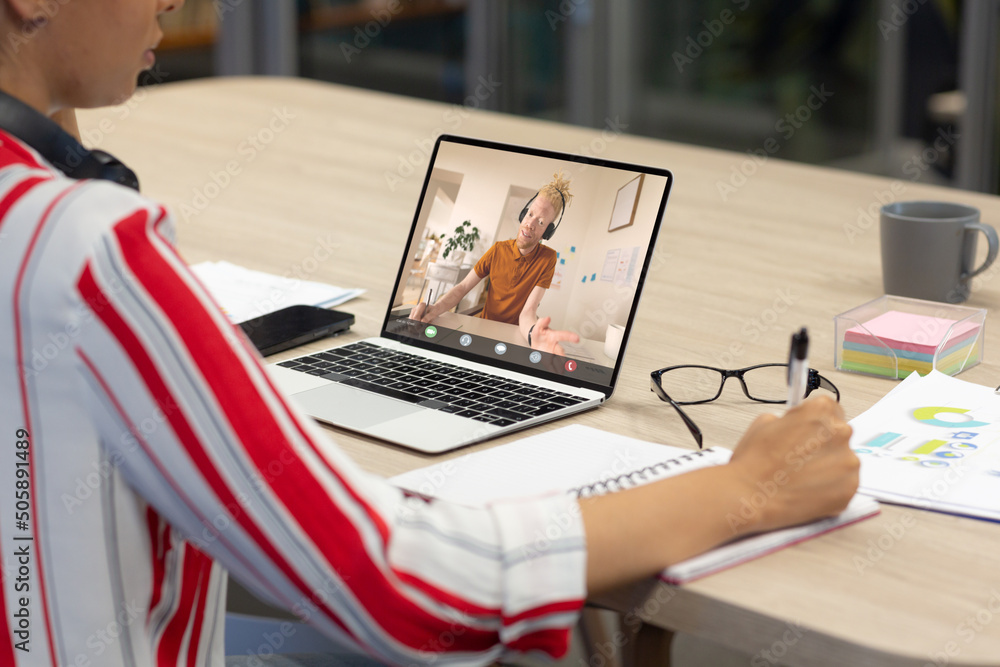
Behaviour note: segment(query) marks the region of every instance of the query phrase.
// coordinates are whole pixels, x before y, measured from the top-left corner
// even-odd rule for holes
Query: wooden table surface
[[[609,118],[604,129],[587,129],[475,110],[474,96],[462,106],[425,102],[301,79],[203,79],[143,90],[122,107],[80,113],[85,143],[113,152],[140,174],[144,193],[170,206],[176,215],[180,250],[188,261],[227,260],[246,267],[369,290],[343,307],[358,318],[345,342],[379,334],[434,138],[446,132],[655,165],[673,170],[676,179],[617,390],[605,407],[531,430],[536,432],[576,422],[663,443],[694,446],[679,417],[649,391],[649,371],[672,364],[699,363],[731,368],[785,360],[790,331],[808,325],[812,341],[811,365],[838,384],[848,418],[860,414],[894,386],[894,381],[835,371],[833,316],[882,295],[877,217],[882,202],[916,199],[954,200],[981,208],[983,221],[1000,225],[1000,198],[781,161],[781,136],[777,152],[762,160],[763,144],[738,154],[630,136],[621,119]],[[1000,665],[1000,528],[996,524],[886,505],[881,516],[679,588],[653,582],[595,600],[671,628],[707,637],[750,653],[754,664],[847,665]],[[747,401],[736,386],[729,386],[720,401],[688,409],[710,445],[733,446],[750,422],[769,407]],[[1000,285],[998,265],[976,279],[969,306],[988,308],[985,361],[960,377],[991,386],[1000,382],[998,342]],[[368,469],[388,476],[472,450],[431,457],[338,431],[334,439]]]

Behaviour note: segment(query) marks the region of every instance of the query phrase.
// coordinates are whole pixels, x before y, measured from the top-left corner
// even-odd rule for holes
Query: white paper
[[[366,290],[342,288],[318,282],[279,276],[249,269],[223,261],[194,264],[190,267],[232,322],[237,323],[293,305],[314,305],[324,307],[334,307],[362,294]]]
[[[633,281],[636,264],[638,263],[639,249],[638,245],[622,251],[619,256],[614,277],[614,282],[619,285],[631,285]]]
[[[522,497],[569,490],[610,480],[640,469],[672,459],[685,457],[693,462],[688,469],[726,462],[731,454],[728,450],[715,448],[701,452],[647,442],[579,425],[571,425],[399,475],[389,480],[398,486],[426,495],[459,503],[481,506],[497,500]],[[658,469],[660,478],[665,471]]]
[[[618,266],[619,257],[622,249],[618,248],[607,250],[601,276],[601,281],[611,281],[614,279],[616,270]]]
[[[870,409],[850,422],[855,429],[850,444],[861,460],[861,491],[885,501],[987,519],[1000,520],[1000,399],[992,388],[966,382],[935,371],[922,378],[914,373]]]

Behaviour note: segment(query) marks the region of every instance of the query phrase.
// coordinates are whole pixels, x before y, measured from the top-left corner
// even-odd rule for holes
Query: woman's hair
[[[551,204],[557,216],[561,213],[564,203],[568,207],[571,202],[573,196],[570,192],[570,181],[564,178],[562,171],[553,175],[553,180],[540,189],[538,195]]]

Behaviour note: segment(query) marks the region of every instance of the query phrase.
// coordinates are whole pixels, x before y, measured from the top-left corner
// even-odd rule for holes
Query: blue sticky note
[[[565,260],[564,258],[560,258],[560,264],[565,264]]]
[[[596,281],[596,273],[593,273],[591,276],[591,281]]]
[[[587,279],[586,276],[583,276],[581,282],[584,283],[585,283]]]
[[[575,246],[571,246],[570,252],[575,253]]]

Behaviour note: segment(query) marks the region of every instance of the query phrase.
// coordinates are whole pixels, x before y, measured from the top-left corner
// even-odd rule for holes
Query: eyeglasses
[[[702,431],[679,406],[706,403],[716,400],[720,396],[726,380],[732,377],[739,379],[744,394],[753,401],[778,404],[786,402],[788,388],[788,363],[762,364],[735,370],[729,370],[697,365],[679,365],[656,370],[651,373],[651,390],[662,400],[676,408],[701,450],[703,443]],[[831,391],[839,403],[840,397],[839,390],[826,378],[813,369],[809,369],[805,396],[820,388]]]

